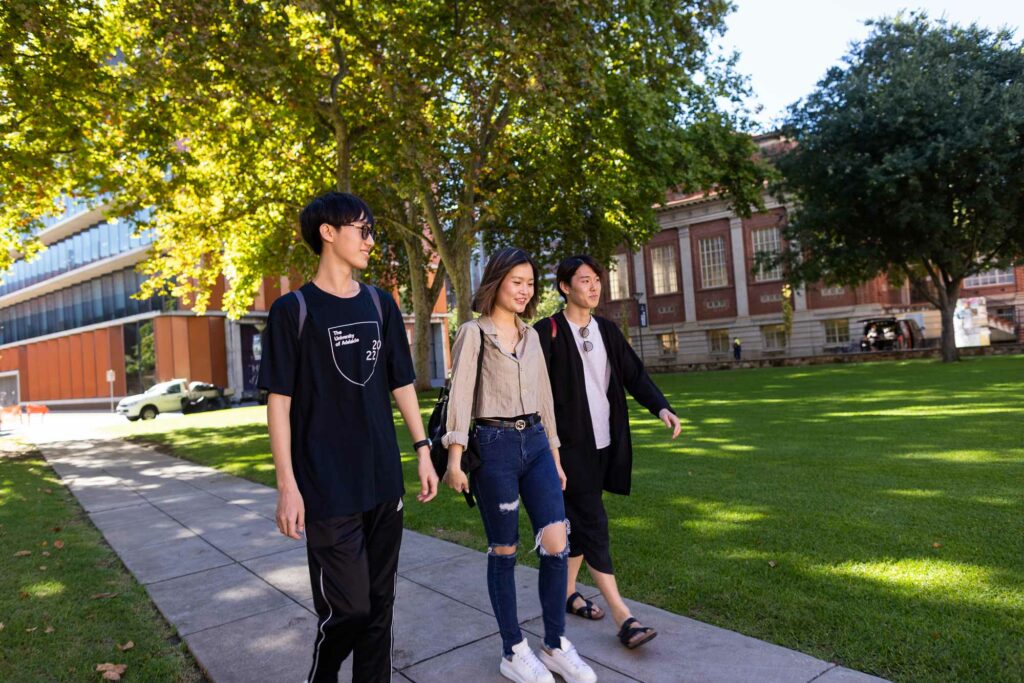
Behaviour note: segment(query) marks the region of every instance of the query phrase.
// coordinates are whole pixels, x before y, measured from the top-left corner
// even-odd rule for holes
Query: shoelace
[[[543,664],[532,650],[527,650],[525,655],[518,655],[527,665],[535,676],[539,678],[548,673],[548,669]]]
[[[588,668],[585,662],[581,659],[574,645],[570,645],[567,650],[563,650],[565,658],[573,668],[575,671],[580,672]]]

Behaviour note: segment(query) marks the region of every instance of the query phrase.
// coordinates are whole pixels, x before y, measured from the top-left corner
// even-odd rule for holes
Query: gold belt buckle
[[[517,431],[522,431],[526,428],[527,424],[525,419],[519,419],[515,421],[514,426]]]

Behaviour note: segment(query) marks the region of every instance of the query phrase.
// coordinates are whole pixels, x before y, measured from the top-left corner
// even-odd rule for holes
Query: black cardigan
[[[631,486],[632,452],[625,390],[654,415],[667,408],[674,413],[666,398],[647,374],[642,363],[617,326],[610,320],[595,316],[607,352],[611,373],[607,395],[610,403],[611,452],[603,468],[598,464],[597,453],[586,390],[582,359],[563,311],[549,318],[544,318],[535,323],[548,367],[554,402],[557,430],[561,443],[560,460],[567,479],[567,493],[598,492],[603,490],[628,496]],[[557,334],[552,338],[552,319],[557,327]]]

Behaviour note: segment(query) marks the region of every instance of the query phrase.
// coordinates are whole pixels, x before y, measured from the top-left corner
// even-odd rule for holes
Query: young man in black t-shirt
[[[433,468],[413,383],[414,373],[402,316],[391,295],[353,280],[353,271],[365,269],[373,246],[374,219],[368,206],[355,195],[331,192],[312,201],[300,214],[302,237],[320,257],[317,275],[311,282],[275,301],[270,309],[263,344],[258,386],[268,391],[268,425],[279,493],[276,522],[282,533],[298,540],[305,532],[313,597],[318,619],[309,681],[336,681],[341,662],[353,652],[353,681],[365,682],[389,681],[391,676],[392,620],[402,524],[404,484],[389,393],[393,396],[416,445],[420,486],[419,500],[426,503],[436,495],[438,478]]]

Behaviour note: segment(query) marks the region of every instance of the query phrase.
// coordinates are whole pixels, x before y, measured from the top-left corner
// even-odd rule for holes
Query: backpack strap
[[[367,289],[372,299],[377,312],[379,322],[383,325],[383,315],[379,292],[375,286],[362,283],[359,285]]]
[[[477,404],[479,393],[479,387],[482,373],[483,357],[485,341],[485,336],[481,326],[477,323],[480,336],[480,345],[477,358],[476,379],[474,387],[474,392],[472,406],[473,417],[475,417],[477,412]]]
[[[297,289],[292,292],[298,302],[299,307],[298,324],[298,337],[300,337],[303,329],[307,313],[307,308],[304,296],[301,291],[302,290]]]

